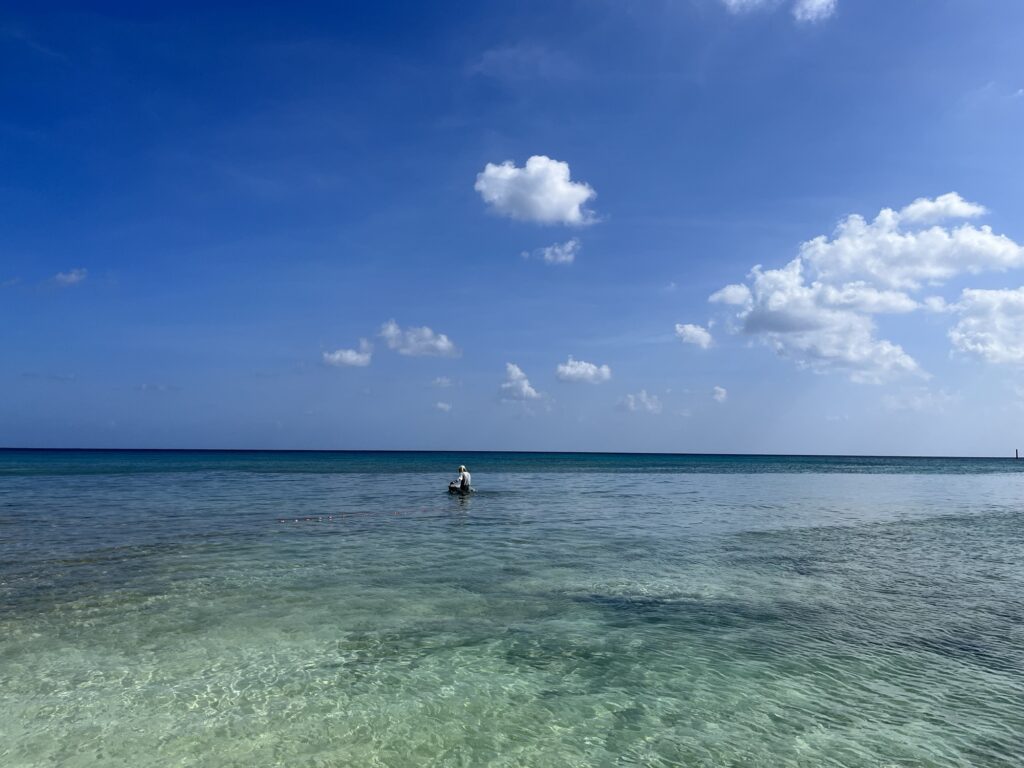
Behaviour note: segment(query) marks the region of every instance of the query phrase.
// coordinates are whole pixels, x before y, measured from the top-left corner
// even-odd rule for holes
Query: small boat
[[[448,492],[451,494],[467,495],[472,492],[472,487],[464,490],[461,487],[460,483],[456,480],[449,483]]]

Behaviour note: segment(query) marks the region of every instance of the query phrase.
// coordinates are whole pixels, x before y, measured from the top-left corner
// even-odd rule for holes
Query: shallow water
[[[705,765],[710,766],[1016,766],[1024,763],[1024,475],[1014,461],[498,454],[313,454],[0,452],[0,764],[7,766],[485,766]],[[469,464],[479,492],[466,499],[443,492],[460,462]]]

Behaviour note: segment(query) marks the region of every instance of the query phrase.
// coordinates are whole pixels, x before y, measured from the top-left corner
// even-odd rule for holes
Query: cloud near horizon
[[[575,359],[570,355],[566,363],[559,364],[556,369],[556,376],[562,381],[585,382],[594,384],[608,381],[611,377],[611,368],[607,365],[598,365],[588,362]]]
[[[568,163],[552,159],[541,154],[529,157],[524,167],[518,168],[511,160],[499,164],[487,163],[483,171],[478,174],[474,188],[490,208],[504,217],[544,224],[588,225],[597,219],[584,205],[596,196],[595,190],[585,183],[572,181]]]
[[[729,285],[708,297],[712,303],[733,307],[733,321],[742,333],[760,338],[782,356],[794,360],[798,366],[818,372],[841,371],[857,382],[877,382],[907,374],[926,376],[918,364],[898,343],[876,337],[875,315],[904,314],[920,310],[961,312],[966,318],[950,335],[955,346],[995,362],[1014,357],[1014,344],[1005,333],[995,345],[982,340],[1015,307],[1013,297],[966,291],[960,303],[948,306],[941,297],[931,296],[919,300],[913,296],[926,286],[933,288],[958,275],[1003,271],[1024,266],[1024,248],[1003,235],[994,234],[990,227],[965,223],[942,227],[942,221],[974,218],[987,212],[983,206],[968,202],[954,192],[932,199],[920,198],[898,211],[886,207],[870,222],[855,213],[841,220],[831,238],[824,234],[802,244],[798,256],[783,267],[770,270],[755,264],[746,283]],[[1010,329],[1009,334],[1024,346],[1024,332]]]
[[[322,355],[324,362],[330,365],[340,367],[344,366],[365,367],[371,363],[373,346],[365,339],[360,339],[359,349],[341,349],[331,352],[323,352]]]
[[[627,410],[631,412],[645,412],[653,414],[660,414],[663,409],[662,403],[656,395],[650,394],[643,388],[637,394],[627,394],[622,402],[622,406]]]
[[[426,326],[402,329],[393,319],[383,324],[380,330],[380,336],[385,339],[388,348],[396,351],[400,354],[410,356],[426,356],[455,357],[459,356],[460,352],[453,342],[444,333],[436,333],[430,328]]]

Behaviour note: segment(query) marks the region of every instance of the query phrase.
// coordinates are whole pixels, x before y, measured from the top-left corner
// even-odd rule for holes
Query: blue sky
[[[577,2],[341,4],[142,10],[133,5],[9,6],[0,23],[0,446],[494,449],[1005,455],[1024,445],[1024,101],[1024,5],[1014,0],[688,0],[637,2]]]

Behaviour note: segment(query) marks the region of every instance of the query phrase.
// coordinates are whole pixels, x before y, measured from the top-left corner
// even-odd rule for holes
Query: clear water
[[[487,454],[5,452],[0,463],[0,766],[1020,766],[1024,756],[1024,462],[994,460]],[[469,464],[478,493],[465,499],[444,493],[458,463]]]

